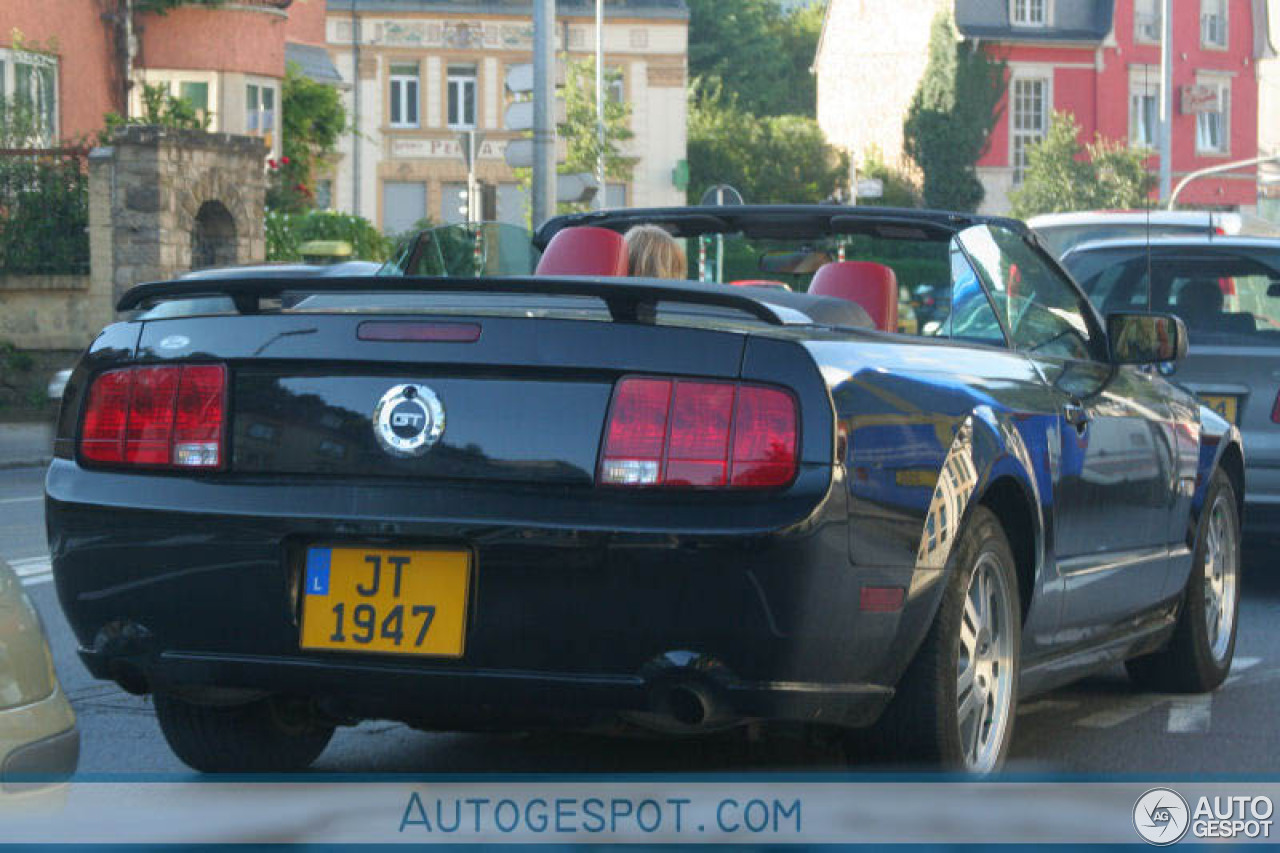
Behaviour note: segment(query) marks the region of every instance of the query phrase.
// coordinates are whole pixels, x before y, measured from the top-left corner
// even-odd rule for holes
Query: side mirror
[[[1187,354],[1187,333],[1185,325],[1181,319],[1171,314],[1118,312],[1107,316],[1107,329],[1112,363],[1144,365],[1180,361]]]

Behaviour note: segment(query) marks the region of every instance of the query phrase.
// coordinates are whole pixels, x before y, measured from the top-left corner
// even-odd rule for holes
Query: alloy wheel
[[[970,772],[987,773],[996,767],[1009,724],[1013,699],[1013,632],[1015,628],[1012,595],[995,553],[985,552],[978,559],[970,578],[961,619],[957,671],[957,720],[965,766]]]
[[[1209,648],[1215,662],[1221,664],[1226,658],[1233,634],[1239,578],[1239,551],[1236,533],[1226,495],[1218,494],[1211,508],[1207,526],[1203,573],[1205,624]]]

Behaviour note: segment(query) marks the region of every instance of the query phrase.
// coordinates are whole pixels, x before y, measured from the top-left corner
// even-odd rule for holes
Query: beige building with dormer
[[[527,221],[527,200],[504,156],[508,142],[529,135],[504,129],[504,117],[510,98],[504,82],[509,68],[532,61],[532,4],[527,0],[494,0],[451,2],[436,0],[328,0],[327,33],[328,51],[344,82],[343,97],[353,128],[342,140],[335,170],[319,187],[320,204],[366,217],[388,233],[399,233],[425,217],[437,223],[462,221],[460,200],[468,179],[459,135],[470,129],[482,135],[475,162],[478,180],[496,187],[496,219],[517,224]],[[625,99],[631,106],[632,137],[623,150],[637,161],[630,182],[608,185],[607,206],[684,205],[688,12],[684,0],[607,0],[604,38],[605,66],[621,71],[621,83],[610,88],[609,97]],[[595,56],[594,1],[559,0],[556,23],[556,53],[577,61]]]

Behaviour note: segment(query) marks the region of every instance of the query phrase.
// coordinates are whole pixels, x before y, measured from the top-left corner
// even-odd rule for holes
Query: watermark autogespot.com
[[[1267,796],[1225,795],[1203,796],[1196,798],[1194,808],[1177,792],[1169,788],[1154,788],[1142,794],[1134,805],[1133,819],[1135,829],[1144,840],[1154,845],[1164,846],[1176,843],[1189,834],[1197,840],[1270,839],[1273,820],[1273,801]]]

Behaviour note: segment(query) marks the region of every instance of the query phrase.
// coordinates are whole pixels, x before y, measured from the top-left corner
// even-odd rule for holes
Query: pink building
[[[1071,111],[1080,125],[1083,140],[1095,135],[1154,149],[1159,140],[1161,1],[1147,0],[955,0],[956,24],[962,36],[980,41],[991,54],[1008,62],[1008,91],[987,152],[978,165],[987,192],[987,207],[1002,210],[1009,189],[1020,181],[1028,147],[1044,135],[1051,111]],[[1258,156],[1258,61],[1271,55],[1265,3],[1260,0],[1173,0],[1173,58],[1172,168],[1174,180],[1201,168]],[[1194,181],[1178,199],[1187,206],[1236,209],[1256,205],[1256,168]],[[1152,171],[1158,170],[1158,157],[1150,160]]]
[[[295,61],[311,76],[330,82],[339,81],[324,45],[326,0],[242,0],[225,6],[172,8],[166,15],[136,14],[133,20],[136,50],[131,59],[131,85],[126,87],[126,62],[122,23],[123,0],[3,0],[0,4],[0,94],[33,103],[44,120],[44,141],[92,139],[103,126],[106,113],[126,111],[126,89],[131,92],[128,106],[135,115],[141,108],[141,84],[166,86],[173,93],[185,96],[210,116],[210,130],[264,136],[278,153],[280,88],[287,61]]]
[[[1045,134],[1053,110],[1072,111],[1086,141],[1096,134],[1154,149],[1158,143],[1161,0],[894,0],[894,15],[884,15],[882,4],[855,0],[830,0],[815,66],[818,79],[818,120],[831,141],[860,159],[876,148],[887,161],[903,163],[902,124],[927,63],[929,20],[951,7],[959,33],[1008,63],[1008,90],[986,154],[977,165],[986,193],[984,212],[1007,212],[1009,191],[1020,182],[1028,148]],[[1258,155],[1258,62],[1271,56],[1266,0],[1173,0],[1173,66],[1172,167],[1174,181],[1197,169]],[[1230,209],[1253,208],[1258,196],[1256,170],[1248,169],[1194,182],[1179,198],[1180,204]],[[1148,161],[1153,174],[1159,168],[1157,156]]]

